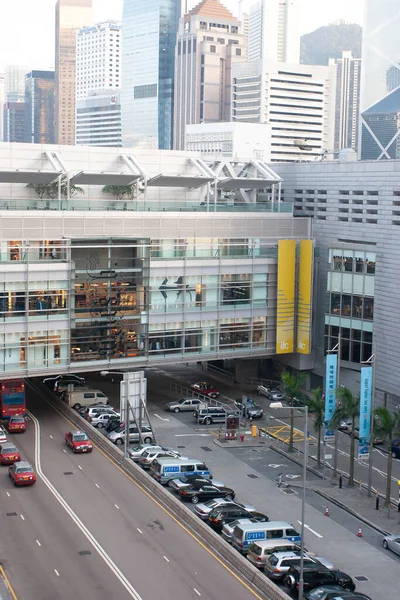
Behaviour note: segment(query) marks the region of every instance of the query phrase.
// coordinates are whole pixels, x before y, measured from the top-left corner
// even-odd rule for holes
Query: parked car
[[[217,481],[211,480],[211,478],[203,477],[196,475],[191,476],[189,473],[187,476],[172,480],[169,484],[170,488],[177,492],[181,489],[189,485],[193,485],[198,486],[205,485],[210,483],[217,487],[225,487],[224,483]]]
[[[270,400],[277,401],[281,401],[285,399],[285,394],[280,390],[278,388],[268,387],[264,385],[259,385],[257,388],[257,392],[258,394],[266,397]]]
[[[325,586],[321,586],[305,592],[304,595],[304,600],[371,600],[371,598],[364,594],[357,592],[346,591],[339,586],[335,585],[329,585]]]
[[[304,591],[312,589],[316,587],[327,585],[337,585],[345,590],[352,591],[356,590],[354,582],[350,576],[338,570],[331,570],[319,564],[305,566],[303,575],[304,583]],[[294,591],[299,589],[300,571],[300,564],[292,564],[284,578],[284,583],[289,589]]]
[[[300,553],[283,551],[284,552],[277,552],[269,556],[268,557],[265,563],[264,571],[269,578],[276,581],[282,580],[287,573],[292,564],[300,564],[301,557]],[[308,557],[303,557],[303,564],[305,566],[315,564],[313,560]]]
[[[398,439],[392,441],[391,453],[393,458],[400,459],[400,440]]]
[[[95,427],[100,429],[105,427],[112,416],[115,416],[115,413],[111,412],[107,413],[102,412],[100,413],[93,413],[93,415],[88,417],[87,419],[89,423]]]
[[[190,388],[191,389],[195,392],[213,399],[218,398],[220,394],[219,390],[215,388],[212,384],[205,382],[198,382],[191,385]]]
[[[253,419],[262,418],[264,413],[263,409],[259,406],[253,402],[249,402],[243,401],[241,398],[234,401],[236,408],[238,408],[243,416],[248,419]]]
[[[157,449],[161,450],[166,449],[154,443],[147,443],[145,444],[143,443],[128,450],[128,456],[130,457],[133,462],[138,462],[143,453],[149,449],[155,450]]]
[[[195,410],[193,416],[194,420],[201,424],[209,425],[215,423],[225,423],[228,414],[225,408],[221,407],[210,407],[206,408],[202,408]]]
[[[385,549],[389,549],[396,553],[400,555],[400,535],[398,534],[396,535],[391,535],[385,536],[382,542],[382,544]]]
[[[165,409],[170,412],[174,412],[177,413],[186,411],[190,411],[194,410],[199,407],[200,404],[204,404],[206,406],[200,399],[196,398],[184,398],[177,401],[173,401],[166,404]]]
[[[233,489],[226,487],[218,487],[210,484],[199,487],[191,484],[190,485],[180,489],[179,493],[181,500],[190,501],[194,504],[197,504],[201,500],[205,500],[217,498],[223,498],[230,501],[234,500],[235,496],[235,493]]]
[[[88,436],[85,432],[81,431],[77,431],[75,432],[67,432],[65,435],[65,441],[66,445],[72,449],[73,453],[83,453],[92,452],[93,446]]]
[[[125,424],[121,424],[121,426],[116,430],[112,431],[108,433],[107,438],[114,443],[118,445],[123,445],[125,438]],[[138,428],[135,423],[129,423],[128,443],[135,443],[140,442],[140,437]],[[144,443],[151,443],[153,440],[153,434],[150,425],[142,425],[141,432]]]
[[[88,407],[82,407],[78,412],[86,419],[96,413],[114,413],[115,416],[120,417],[120,415],[113,407],[108,404],[99,403],[101,404],[92,405]]]
[[[13,481],[15,486],[26,485],[32,485],[36,483],[36,476],[31,465],[25,461],[16,462],[9,467],[9,476]]]
[[[105,428],[106,433],[110,433],[117,430],[122,427],[125,423],[120,420],[120,417],[116,416],[112,416],[109,420]]]
[[[72,386],[71,390],[73,391],[82,387],[86,387],[86,385],[84,381],[78,381],[78,380],[71,382],[72,381],[57,380],[54,384],[53,391],[60,395],[68,391],[70,385],[71,386]]]
[[[66,403],[73,408],[78,411],[83,407],[87,407],[97,405],[100,403],[105,404],[110,403],[107,397],[101,390],[97,390],[83,386],[71,392],[64,391],[61,397]]]
[[[3,426],[0,425],[0,443],[3,443],[7,441],[7,437],[6,432]]]
[[[257,509],[253,506],[248,504],[233,502],[224,498],[215,498],[204,503],[200,503],[195,506],[194,510],[195,514],[203,520],[207,520],[209,514],[212,509],[217,507],[223,504],[224,505],[229,504],[234,506],[244,508],[250,512],[255,512]]]
[[[215,531],[221,532],[224,524],[243,518],[254,519],[254,522],[261,521],[269,521],[268,517],[262,513],[256,512],[251,513],[245,509],[238,506],[224,505],[213,509],[208,516],[208,523]]]
[[[48,387],[53,390],[55,389],[55,384],[58,382],[62,382],[66,384],[85,384],[85,378],[74,374],[63,374],[53,377],[47,377],[42,380],[43,384],[44,384]]]
[[[0,464],[3,465],[12,464],[12,463],[21,461],[21,457],[19,451],[13,443],[9,442],[5,442],[0,444]]]
[[[7,423],[7,429],[9,433],[22,433],[26,431],[26,424],[24,416],[16,415],[11,417],[10,418]]]
[[[225,523],[222,528],[221,534],[223,538],[226,541],[230,544],[232,544],[232,536],[234,529],[236,525],[245,524],[253,522],[257,522],[256,519],[248,518],[243,518],[227,523]]]
[[[180,453],[174,450],[170,449],[153,449],[149,448],[141,456],[138,462],[141,467],[145,469],[149,469],[151,464],[155,459],[160,458],[170,457],[186,459],[188,457],[182,457]]]
[[[255,566],[261,570],[265,568],[266,562],[271,554],[282,552],[287,552],[292,554],[301,552],[300,546],[296,543],[284,538],[285,539],[268,539],[253,541],[248,548],[247,559]]]

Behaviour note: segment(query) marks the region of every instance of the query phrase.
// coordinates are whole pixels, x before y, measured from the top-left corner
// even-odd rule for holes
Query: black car
[[[304,582],[304,591],[313,589],[317,587],[328,585],[337,585],[347,591],[355,591],[355,584],[350,576],[336,569],[331,570],[321,565],[316,564],[304,566],[304,574],[303,578]],[[292,564],[284,578],[284,582],[287,587],[294,591],[299,590],[300,572],[300,564]]]
[[[304,593],[304,600],[335,600],[340,599],[347,600],[371,600],[371,598],[362,593],[346,591],[339,586],[335,585],[327,585],[318,587]]]
[[[212,483],[198,487],[192,484],[179,490],[179,494],[182,500],[186,501],[190,501],[194,504],[198,504],[199,500],[204,500],[204,501],[216,498],[224,498],[228,500],[233,500],[235,496],[235,492],[231,488],[225,487],[219,487],[213,486]]]
[[[115,416],[110,418],[105,427],[105,432],[109,433],[118,429],[124,424],[121,422],[119,417]]]
[[[241,398],[237,398],[234,402],[235,406],[239,409],[243,417],[250,419],[255,419],[262,418],[264,413],[262,408],[253,402],[251,401],[245,401]]]
[[[208,524],[215,530],[219,532],[222,531],[223,525],[239,519],[246,519],[244,518],[252,519],[256,522],[268,522],[269,518],[264,514],[257,512],[251,512],[238,506],[227,505],[227,506],[222,505],[210,511],[208,518]]]
[[[85,378],[74,374],[66,374],[53,377],[48,377],[43,379],[42,382],[48,387],[53,390],[57,382],[62,382],[65,384],[81,384],[79,385],[85,384]]]

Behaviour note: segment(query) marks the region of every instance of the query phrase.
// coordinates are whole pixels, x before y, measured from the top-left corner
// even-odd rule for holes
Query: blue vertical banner
[[[360,397],[359,435],[359,442],[358,455],[359,459],[369,458],[370,437],[371,421],[372,384],[372,366],[366,366],[361,368]]]
[[[336,408],[336,396],[337,374],[337,369],[338,359],[337,354],[333,353],[331,354],[327,354],[326,359],[325,397],[325,416],[324,423],[325,421],[324,434],[324,442],[330,442],[334,441],[335,432],[331,427],[330,423]]]

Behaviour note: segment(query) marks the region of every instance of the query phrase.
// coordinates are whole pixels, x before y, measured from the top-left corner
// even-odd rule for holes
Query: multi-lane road
[[[35,465],[38,480],[35,486],[27,488],[14,488],[4,466],[0,471],[1,560],[18,600],[54,600],[72,598],[124,600],[130,598],[138,600],[203,598],[209,600],[252,600],[259,597],[225,565],[176,521],[151,497],[124,474],[112,461],[96,448],[90,455],[75,455],[64,445],[64,433],[70,429],[69,423],[34,392],[28,391],[29,422],[26,434],[12,436],[23,457]]]

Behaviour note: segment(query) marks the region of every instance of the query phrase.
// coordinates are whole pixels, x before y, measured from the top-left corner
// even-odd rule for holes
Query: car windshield
[[[310,600],[320,600],[326,592],[322,589],[315,589],[309,593],[309,596]]]
[[[18,472],[16,473],[23,473],[32,472],[32,468],[31,466],[27,466],[25,467],[17,467],[16,471]]]
[[[84,441],[88,440],[88,438],[87,434],[83,433],[81,434],[77,434],[73,435],[73,440],[76,441]]]
[[[4,452],[7,453],[13,453],[17,452],[17,448],[14,446],[10,446],[1,450]]]
[[[13,417],[12,419],[11,417],[11,422],[14,423],[24,423],[25,421],[23,417]]]

